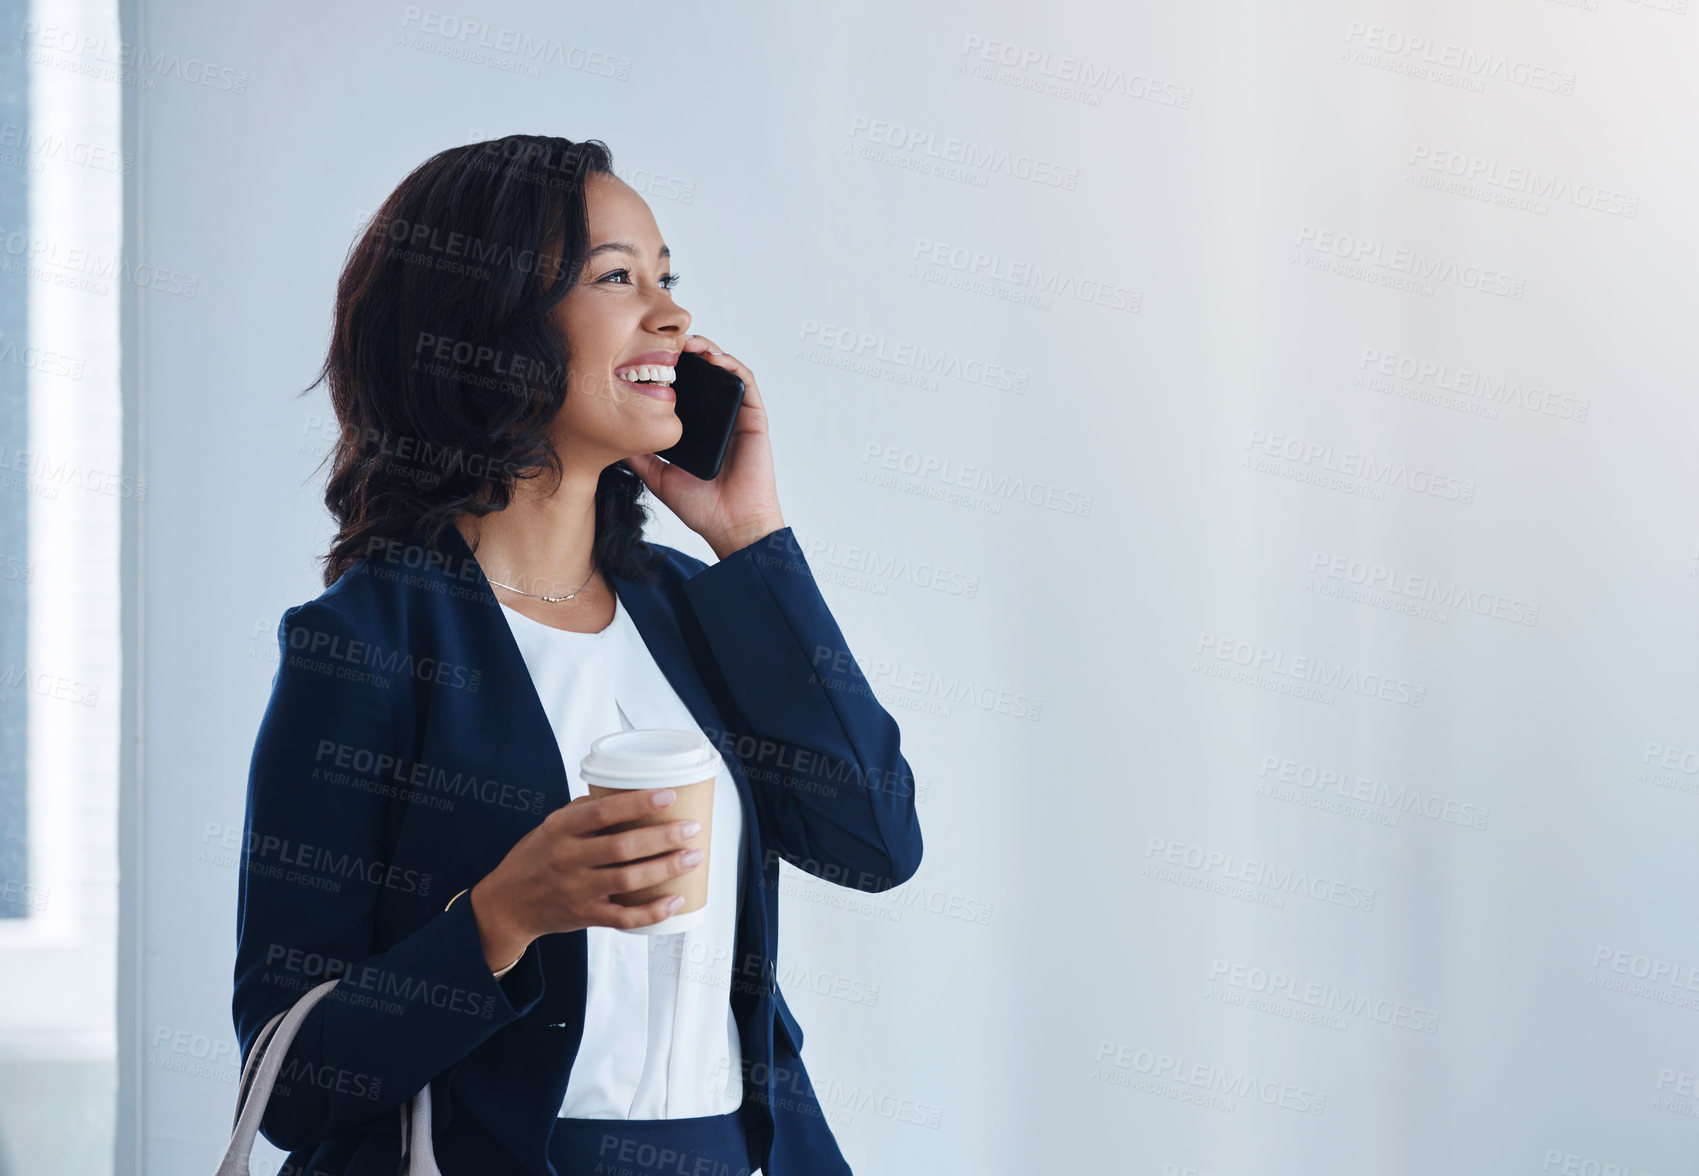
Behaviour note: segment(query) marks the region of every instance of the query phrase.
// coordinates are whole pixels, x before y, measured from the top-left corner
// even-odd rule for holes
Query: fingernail
[[[699,821],[693,820],[686,821],[681,829],[682,833],[686,839],[693,837],[700,831],[701,825]]]
[[[686,852],[683,856],[683,861],[685,865],[692,866],[701,861],[704,855],[702,850],[697,849],[693,849]]]
[[[656,807],[662,807],[672,803],[676,800],[676,791],[672,789],[663,789],[653,794],[653,800]]]
[[[669,910],[676,911],[684,905],[684,900],[683,896],[678,896],[674,895],[669,902]]]

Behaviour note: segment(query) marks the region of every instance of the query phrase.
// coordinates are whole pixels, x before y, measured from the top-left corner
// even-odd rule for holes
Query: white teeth
[[[676,372],[674,368],[666,365],[639,365],[634,367],[616,369],[616,376],[628,380],[640,382],[644,381],[672,385]]]

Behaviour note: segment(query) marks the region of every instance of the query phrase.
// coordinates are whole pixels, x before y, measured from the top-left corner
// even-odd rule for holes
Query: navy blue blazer
[[[434,549],[416,541],[379,543],[316,599],[286,610],[279,627],[280,663],[252,753],[239,890],[233,1021],[245,1057],[265,1022],[327,977],[341,980],[302,1024],[261,1126],[267,1139],[291,1152],[289,1173],[392,1176],[400,1153],[399,1107],[430,1082],[435,1148],[444,1173],[556,1176],[545,1151],[582,1035],[586,992],[586,931],[542,936],[499,982],[485,960],[469,900],[444,903],[491,871],[518,839],[569,798],[567,767],[497,599],[459,532],[449,526]],[[743,1115],[754,1165],[775,1176],[849,1173],[799,1056],[804,1036],[776,984],[780,862],[846,887],[877,893],[911,878],[923,854],[911,771],[900,749],[898,726],[869,689],[788,526],[710,565],[662,544],[659,583],[609,579],[661,670],[725,760],[742,802],[748,842],[729,997],[743,1045]]]

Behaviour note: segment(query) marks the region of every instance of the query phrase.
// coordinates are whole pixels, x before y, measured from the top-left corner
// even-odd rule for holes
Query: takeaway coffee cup
[[[705,856],[695,868],[659,884],[612,897],[612,901],[627,906],[641,905],[667,894],[683,894],[685,901],[680,911],[658,923],[629,929],[633,934],[656,935],[687,931],[697,926],[706,918],[714,783],[723,761],[708,739],[696,730],[632,729],[595,738],[579,770],[592,799],[627,790],[673,788],[678,795],[674,803],[647,816],[607,827],[607,833],[686,819],[699,820],[701,828],[695,837],[666,853],[686,847],[700,849]]]

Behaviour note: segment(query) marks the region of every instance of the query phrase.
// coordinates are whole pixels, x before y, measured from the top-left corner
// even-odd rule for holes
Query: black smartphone
[[[673,446],[657,455],[703,480],[712,480],[720,471],[744,396],[744,383],[737,375],[711,362],[695,351],[684,351],[679,354],[673,386],[676,398],[674,411],[684,425],[681,440]]]

